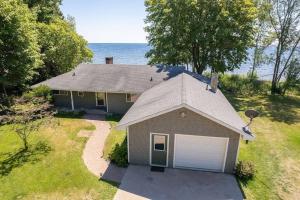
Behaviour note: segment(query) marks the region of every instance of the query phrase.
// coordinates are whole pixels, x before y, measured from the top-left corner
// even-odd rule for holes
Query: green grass
[[[86,139],[77,137],[77,133],[82,129],[86,129],[91,130],[95,128],[94,126],[81,119],[60,118],[56,117],[55,123],[47,124],[47,126],[41,127],[39,131],[30,138],[30,142],[31,146],[29,152],[24,152],[20,150],[22,146],[21,142],[13,132],[12,125],[8,125],[0,127],[0,200],[13,199],[106,199],[112,199],[117,189],[117,185],[98,180],[95,176],[90,173],[85,166],[81,157]]]
[[[240,114],[246,120],[243,113],[246,109],[253,108],[260,111],[261,115],[255,119],[251,127],[253,131],[257,136],[255,141],[246,144],[243,141],[240,148],[239,160],[244,160],[253,161],[257,170],[255,178],[242,187],[248,199],[298,199],[300,195],[300,108],[300,96],[283,97],[279,96],[254,96],[247,98],[242,98],[226,95],[228,97]]]
[[[108,136],[105,142],[105,145],[103,151],[103,157],[106,159],[108,159],[109,155],[113,150],[116,144],[117,144],[121,145],[123,142],[126,136],[126,131],[118,130],[117,130],[114,128],[117,124],[120,118],[118,117],[111,117],[107,118],[112,128],[111,127],[111,131]]]

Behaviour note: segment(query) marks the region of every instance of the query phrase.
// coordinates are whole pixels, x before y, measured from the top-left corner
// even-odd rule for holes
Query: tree
[[[38,33],[35,26],[35,18],[26,5],[17,0],[0,0],[0,83],[4,96],[7,96],[6,89],[9,86],[15,86],[22,87],[25,83],[31,79],[34,74],[35,70],[40,65],[40,58],[38,40]]]
[[[255,20],[254,26],[255,30],[254,39],[254,44],[252,60],[252,66],[250,70],[250,80],[253,80],[255,76],[255,73],[257,69],[262,63],[266,62],[266,57],[264,54],[265,49],[270,46],[273,41],[273,36],[271,32],[270,34],[270,22],[268,16],[269,3],[264,0],[256,0],[256,2],[255,2],[258,12],[257,17]]]
[[[28,141],[29,137],[40,128],[41,125],[45,124],[49,124],[49,120],[50,120],[54,113],[52,109],[52,106],[45,97],[33,97],[29,99],[26,100],[22,98],[17,100],[20,108],[21,106],[22,105],[28,109],[16,109],[13,116],[14,128],[14,129],[16,133],[22,141],[23,143],[24,150],[27,151],[29,146]],[[32,104],[33,102],[34,106],[30,105],[27,104]]]
[[[218,72],[222,72],[235,69],[247,58],[247,50],[250,46],[253,38],[253,24],[256,13],[256,8],[251,0],[222,0],[218,1],[202,0],[146,0],[145,5],[148,13],[145,21],[147,25],[145,29],[149,34],[148,39],[149,43],[152,48],[146,55],[150,60],[150,64],[181,65],[191,61],[196,71],[200,74],[208,67]]]
[[[49,24],[41,23],[38,24],[39,34],[40,32],[39,42],[42,48],[41,49],[42,57],[44,64],[41,68],[38,69],[38,75],[35,81],[38,82],[46,79],[66,72],[72,69],[76,66],[81,63],[90,61],[93,55],[90,49],[87,48],[87,41],[76,33],[74,27],[70,25],[70,22],[57,18],[50,23]]]
[[[271,90],[272,94],[281,93],[280,82],[282,78],[285,73],[292,65],[290,64],[292,60],[294,54],[296,50],[299,46],[300,38],[300,32],[299,28],[300,24],[300,0],[269,0],[271,7],[269,10],[269,15],[272,26],[274,32],[276,37],[275,42],[277,45],[276,49],[274,69],[272,81],[272,85]]]
[[[36,13],[38,22],[50,23],[52,21],[57,17],[63,18],[63,15],[59,8],[60,4],[61,6],[62,0],[23,0],[34,13]]]
[[[282,95],[285,95],[287,90],[293,88],[295,88],[300,85],[300,61],[298,56],[298,58],[294,57],[289,64],[290,65],[286,71],[285,74],[285,80],[282,87]]]

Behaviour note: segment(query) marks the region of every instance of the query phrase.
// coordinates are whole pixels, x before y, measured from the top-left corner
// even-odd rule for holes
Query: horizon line
[[[146,42],[88,42],[88,44],[149,44]]]

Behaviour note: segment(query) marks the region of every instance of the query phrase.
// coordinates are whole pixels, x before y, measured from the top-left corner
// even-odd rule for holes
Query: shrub
[[[35,88],[30,91],[23,94],[23,98],[26,100],[31,100],[36,97],[42,97],[49,101],[53,100],[52,99],[51,90],[48,86],[42,85],[39,86]]]
[[[249,161],[239,161],[236,167],[236,176],[242,181],[246,182],[252,179],[253,179],[255,172],[255,168],[253,163]]]
[[[270,87],[270,85],[265,81],[259,80],[258,81],[257,76],[250,77],[250,75],[245,76],[241,75],[234,75],[225,74],[220,76],[220,83],[221,89],[222,89],[228,92],[239,95],[244,95],[261,94],[265,94],[269,91]]]
[[[126,139],[122,142],[121,146],[120,144],[116,144],[116,145],[113,150],[109,155],[109,157],[108,157],[110,161],[120,167],[126,167],[128,166],[127,149],[127,143]]]

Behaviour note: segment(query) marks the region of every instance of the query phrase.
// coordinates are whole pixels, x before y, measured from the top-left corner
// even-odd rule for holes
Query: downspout
[[[108,102],[107,91],[105,96],[106,100],[106,111],[108,114]]]

